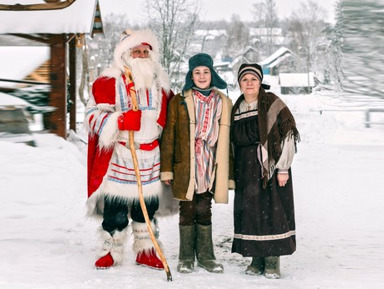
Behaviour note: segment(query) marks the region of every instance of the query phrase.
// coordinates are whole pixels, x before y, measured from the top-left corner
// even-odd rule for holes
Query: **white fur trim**
[[[98,221],[102,221],[103,220],[104,202],[104,197],[105,195],[101,192],[100,187],[87,199],[86,204],[86,216],[91,217],[95,217]]]
[[[119,132],[117,120],[118,118],[121,114],[121,112],[113,112],[115,113],[111,113],[107,121],[104,126],[100,135],[99,136],[99,145],[101,149],[106,148],[110,148],[114,145],[117,140],[117,139]]]
[[[122,200],[127,201],[127,202],[138,198],[138,191],[136,183],[135,185],[130,185],[133,190],[131,195],[121,194],[105,193],[105,187],[103,187],[103,190],[101,189],[102,185],[87,199],[86,204],[86,217],[93,217],[100,221],[102,220],[103,213],[104,209],[104,200],[105,196],[120,198]],[[153,196],[158,196],[161,204],[162,200],[161,194],[162,196],[161,190],[155,189],[152,185],[143,186],[143,192],[145,200],[149,199]],[[174,209],[177,204],[171,203],[165,203],[160,205],[159,211],[164,205],[166,209],[164,212],[160,212],[158,216],[165,216],[177,213]],[[156,186],[164,186],[159,180]],[[127,186],[129,185],[124,185],[123,191],[127,192]],[[104,179],[102,183],[105,183]],[[106,178],[106,176],[103,177]]]
[[[112,64],[112,66],[102,71],[101,76],[105,77],[118,79],[120,78],[122,74],[122,70],[118,67],[116,65]]]
[[[169,180],[173,180],[173,172],[161,172],[160,174],[160,178],[162,181]]]
[[[163,69],[162,67],[159,67],[156,73],[157,73],[158,80],[157,80],[160,84],[160,85],[164,90],[167,95],[169,94],[171,87],[169,76]]]
[[[144,250],[149,250],[153,248],[154,248],[154,246],[149,234],[146,223],[144,223],[132,222],[132,230],[134,235],[133,250],[136,253],[142,252]],[[153,222],[151,222],[151,227],[154,233],[156,229],[155,226]],[[161,245],[160,242],[159,245]]]
[[[99,103],[101,104],[97,104],[97,108],[101,110],[103,110],[109,112],[115,112],[115,105],[113,105],[105,103]]]
[[[102,242],[102,245],[98,254],[99,258],[104,256],[110,253],[114,261],[114,265],[121,264],[124,258],[124,246],[127,234],[127,228],[121,231],[115,231],[115,232],[112,237],[109,232],[106,231],[100,227],[99,232],[100,234],[100,238]]]
[[[108,181],[104,182],[103,180],[102,189],[104,192],[108,192],[108,196],[117,197],[124,199],[130,200],[139,198],[138,189],[137,184],[124,184],[116,182]],[[148,184],[142,186],[143,194],[145,198],[150,198],[159,195],[162,189],[162,185],[161,181],[158,181]]]
[[[165,217],[177,214],[179,213],[179,200],[175,199],[174,199],[171,186],[166,185],[162,183],[163,189],[159,196],[159,208],[156,212],[155,217]]]

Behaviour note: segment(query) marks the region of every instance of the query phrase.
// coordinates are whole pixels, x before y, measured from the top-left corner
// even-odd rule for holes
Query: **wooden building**
[[[24,43],[32,41],[37,45],[48,46],[50,50],[50,58],[47,63],[50,66],[41,67],[41,75],[48,74],[50,87],[49,105],[57,109],[49,115],[47,122],[49,130],[63,138],[67,138],[67,128],[76,130],[76,57],[77,47],[81,47],[85,34],[90,35],[103,32],[102,24],[98,0],[35,0],[33,5],[30,1],[18,0],[17,4],[2,4],[4,3],[17,3],[14,1],[0,1],[0,36],[6,36],[12,42]],[[66,107],[69,99],[73,104],[68,112]],[[33,79],[34,75],[28,75],[26,80]],[[15,81],[15,79],[2,79],[2,81]]]

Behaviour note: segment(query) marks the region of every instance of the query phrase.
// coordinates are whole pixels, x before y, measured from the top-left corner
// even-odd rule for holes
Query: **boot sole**
[[[145,264],[137,263],[136,261],[136,265],[138,265],[144,267],[145,267],[159,271],[164,270],[164,268],[159,268],[153,267]]]
[[[203,266],[199,264],[198,263],[198,267],[202,268],[211,273],[216,273],[220,274],[218,273],[223,273],[224,271],[225,270],[221,268],[216,270],[210,270]]]

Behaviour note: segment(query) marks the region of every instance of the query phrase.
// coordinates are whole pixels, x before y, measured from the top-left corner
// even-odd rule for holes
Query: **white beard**
[[[142,90],[151,89],[155,78],[156,72],[156,66],[154,62],[153,62],[151,58],[133,58],[130,56],[126,57],[124,54],[123,58],[131,70],[136,90]]]

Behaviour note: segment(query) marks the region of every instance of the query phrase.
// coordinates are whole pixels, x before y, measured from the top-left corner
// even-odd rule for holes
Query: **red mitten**
[[[120,130],[126,130],[139,131],[141,126],[141,119],[142,111],[140,110],[136,111],[130,110],[128,111],[123,113],[118,119],[118,126]]]

